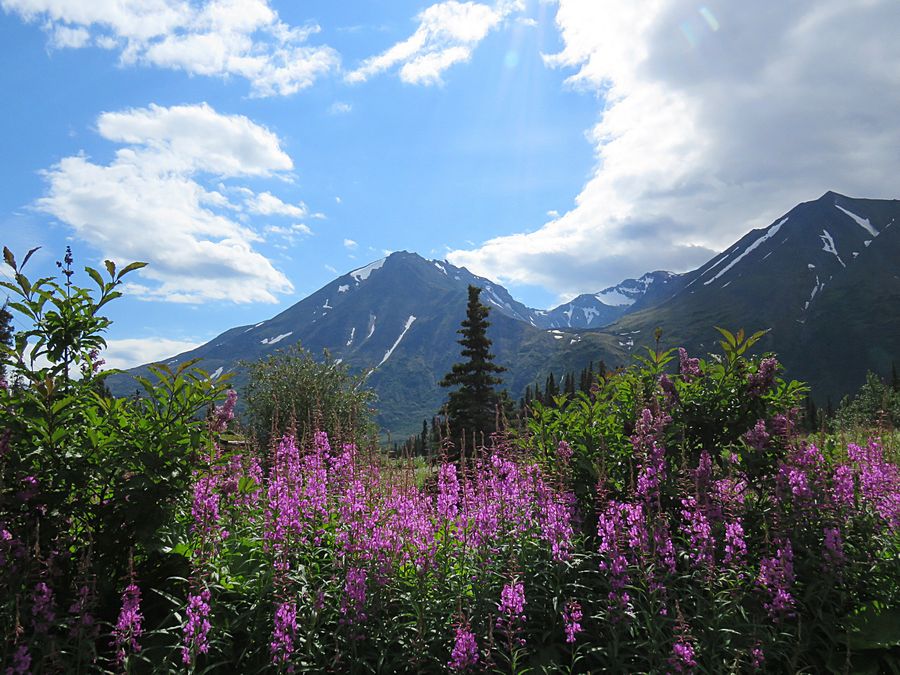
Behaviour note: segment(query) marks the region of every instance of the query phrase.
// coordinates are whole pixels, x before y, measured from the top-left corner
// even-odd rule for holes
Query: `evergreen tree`
[[[502,382],[496,375],[506,370],[493,362],[494,356],[490,351],[492,342],[487,336],[489,308],[479,302],[480,288],[470,285],[468,289],[468,300],[466,318],[457,332],[462,336],[458,341],[462,348],[461,355],[464,360],[453,365],[451,370],[439,383],[444,387],[460,387],[450,392],[447,407],[450,429],[455,436],[480,439],[482,434],[488,435],[496,431],[495,423],[499,397],[493,386]]]

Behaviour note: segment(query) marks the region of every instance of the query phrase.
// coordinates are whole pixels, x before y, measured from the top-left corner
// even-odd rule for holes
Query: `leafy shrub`
[[[875,373],[869,372],[866,377],[866,381],[853,397],[846,397],[841,403],[836,416],[836,426],[840,429],[847,430],[855,428],[900,427],[900,393],[895,386],[885,381]]]
[[[374,393],[365,387],[365,375],[351,375],[347,366],[337,362],[326,352],[323,362],[318,361],[306,350],[297,345],[289,349],[280,350],[266,358],[242,364],[247,368],[249,379],[243,394],[249,428],[262,447],[268,446],[271,438],[279,438],[287,432],[295,430],[301,437],[312,433],[313,429],[327,430],[332,436],[358,440],[366,437],[374,429],[370,407],[374,399]]]
[[[97,663],[97,653],[105,650],[110,637],[100,638],[103,622],[111,623],[119,610],[119,596],[132,574],[141,574],[160,563],[160,531],[170,522],[192,480],[191,472],[208,437],[205,421],[196,416],[223,393],[200,372],[154,367],[157,382],[141,381],[147,395],[137,399],[114,399],[104,395],[103,379],[112,371],[103,372],[99,352],[105,345],[103,333],[111,323],[99,310],[122,294],[117,290],[125,274],[144,265],[136,262],[120,270],[107,260],[106,279],[94,268],[84,269],[96,285],[96,291],[73,284],[72,255],[67,251],[62,282],[47,277],[31,281],[22,270],[34,251],[19,266],[10,250],[4,249],[5,260],[15,280],[1,283],[15,298],[8,306],[32,323],[32,328],[16,333],[13,345],[0,344],[0,361],[14,382],[0,385],[0,588],[0,629],[3,633],[2,661],[22,665],[28,658],[50,672],[70,663]]]

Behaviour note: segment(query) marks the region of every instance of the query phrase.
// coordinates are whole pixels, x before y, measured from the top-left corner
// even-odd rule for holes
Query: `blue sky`
[[[112,306],[110,361],[119,366],[166,356],[232,327],[266,319],[334,278],[389,251],[405,249],[460,264],[507,285],[527,305],[546,307],[653,269],[683,271],[697,266],[751,228],[765,225],[795,204],[834,189],[856,196],[897,197],[900,50],[890,28],[900,24],[900,5],[893,0],[735,3],[726,2],[565,0],[294,2],[253,0],[0,0],[1,92],[0,240],[17,254],[40,244],[31,273],[48,273],[69,243],[79,265],[144,260],[152,263],[129,283],[128,296]]]

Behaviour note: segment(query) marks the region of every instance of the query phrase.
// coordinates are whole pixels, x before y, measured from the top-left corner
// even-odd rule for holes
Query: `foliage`
[[[13,319],[13,315],[8,311],[6,303],[0,309],[0,344],[4,345],[8,347],[12,345],[13,341],[14,330],[12,325]],[[6,366],[0,362],[0,380],[6,381]]]
[[[450,372],[446,374],[440,383],[444,387],[459,387],[449,394],[447,410],[451,432],[458,437],[472,435],[476,438],[496,432],[496,419],[501,401],[493,386],[502,382],[496,375],[506,370],[493,362],[494,356],[490,351],[492,342],[487,336],[489,308],[479,302],[480,288],[470,285],[468,289],[467,315],[457,332],[462,336],[458,341],[462,348],[461,355],[464,360],[453,365]]]
[[[875,373],[868,372],[864,383],[853,397],[847,397],[842,401],[837,413],[835,423],[839,429],[886,427],[900,427],[900,390],[895,384],[885,381]]]
[[[549,405],[533,402],[527,433],[519,444],[533,448],[547,467],[556,463],[558,443],[565,439],[571,447],[576,491],[584,508],[591,508],[590,500],[598,480],[605,480],[616,493],[633,484],[638,471],[631,436],[644,408],[671,418],[663,434],[668,445],[678,448],[683,460],[695,464],[704,450],[717,460],[730,455],[743,458],[752,477],[770,472],[784,446],[776,429],[793,425],[805,387],[796,381],[786,382],[776,375],[781,368],[772,354],[747,359],[747,352],[763,335],[762,331],[746,337],[742,329],[735,334],[720,328],[722,353],[710,355],[708,359],[691,358],[684,349],[647,349],[645,356],[637,356],[633,367],[600,376],[591,391],[558,397]],[[766,450],[754,449],[748,436],[761,422],[776,441]]]
[[[13,345],[0,344],[0,361],[13,376],[15,386],[0,386],[0,565],[4,566],[0,590],[3,661],[18,651],[42,662],[44,670],[55,670],[63,663],[96,658],[100,620],[114,618],[120,594],[131,572],[151,563],[159,548],[161,527],[168,524],[192,478],[191,471],[207,436],[205,420],[196,416],[222,394],[222,388],[186,365],[174,372],[160,365],[153,368],[157,382],[140,379],[147,396],[126,401],[104,397],[102,381],[111,371],[102,372],[99,352],[105,345],[103,334],[111,323],[100,310],[119,295],[123,276],[145,264],[133,263],[120,270],[107,260],[105,277],[94,268],[84,268],[97,289],[74,285],[71,251],[59,265],[66,280],[60,282],[50,277],[30,280],[22,270],[35,250],[31,250],[19,266],[10,250],[4,249],[5,262],[12,270],[14,281],[1,283],[14,299],[9,306],[33,326],[16,333]]]
[[[249,380],[243,392],[249,429],[261,445],[267,446],[272,438],[278,438],[294,428],[300,437],[311,433],[313,428],[326,430],[334,436],[358,440],[370,434],[374,427],[371,407],[375,394],[365,386],[366,375],[351,375],[348,367],[336,361],[326,352],[322,362],[316,360],[311,353],[296,345],[288,349],[278,351],[264,359],[242,364],[247,370]]]

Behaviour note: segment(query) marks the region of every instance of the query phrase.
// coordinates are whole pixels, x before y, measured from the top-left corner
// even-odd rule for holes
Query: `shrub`
[[[50,671],[67,664],[95,662],[110,640],[100,636],[103,627],[114,623],[122,590],[161,561],[160,546],[161,528],[169,524],[192,480],[191,473],[209,436],[204,420],[196,416],[224,392],[198,371],[153,368],[157,381],[141,380],[147,396],[135,399],[114,399],[104,395],[101,349],[105,346],[103,334],[111,322],[99,312],[107,303],[122,295],[117,289],[126,274],[144,265],[136,262],[120,270],[107,260],[107,279],[91,267],[84,270],[96,285],[96,291],[73,284],[70,251],[61,267],[65,280],[27,278],[22,269],[35,251],[30,251],[19,266],[10,250],[3,251],[15,281],[1,283],[15,298],[9,305],[33,326],[16,334],[14,345],[0,344],[0,360],[14,382],[0,386],[0,552],[0,628],[3,632],[2,661],[22,664],[28,659]],[[126,602],[136,605],[137,592],[126,592]]]
[[[365,374],[351,375],[347,366],[337,362],[326,352],[323,361],[318,361],[306,350],[296,345],[290,349],[280,350],[264,359],[243,364],[247,369],[249,379],[243,393],[248,423],[251,431],[261,446],[266,447],[272,438],[278,438],[290,431],[295,431],[301,437],[308,435],[315,429],[325,430],[333,436],[356,440],[364,438],[374,430],[371,405],[374,400],[374,393],[365,387]]]

